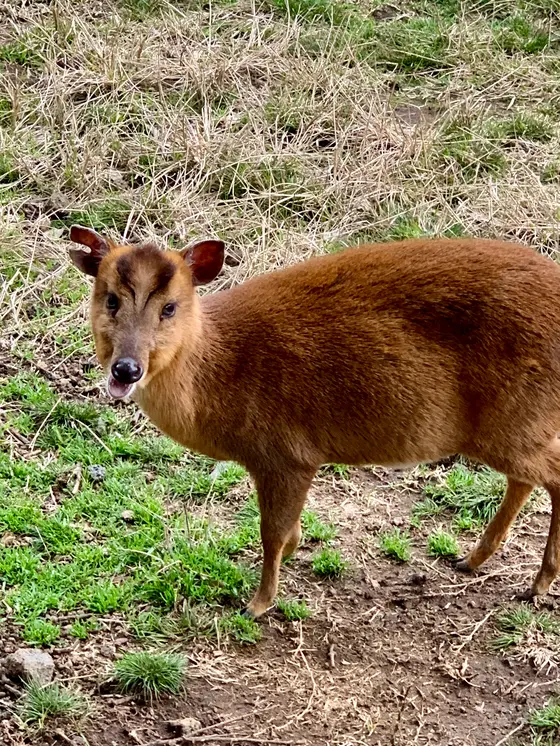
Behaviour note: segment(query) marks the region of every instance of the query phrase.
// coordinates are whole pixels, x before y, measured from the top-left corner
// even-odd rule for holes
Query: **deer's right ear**
[[[70,229],[70,240],[74,242],[89,247],[89,252],[79,249],[74,249],[70,250],[70,257],[75,266],[82,272],[91,276],[96,277],[101,262],[105,255],[109,253],[110,249],[110,244],[105,238],[92,229],[78,225],[73,225]]]

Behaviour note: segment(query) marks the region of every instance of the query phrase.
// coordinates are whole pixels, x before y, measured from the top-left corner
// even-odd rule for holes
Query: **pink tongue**
[[[114,398],[119,399],[125,397],[131,390],[133,386],[132,384],[121,383],[116,380],[111,374],[108,380],[108,390],[110,395]]]

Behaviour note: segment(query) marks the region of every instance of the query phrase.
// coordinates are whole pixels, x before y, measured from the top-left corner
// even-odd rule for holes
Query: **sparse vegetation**
[[[467,530],[486,525],[493,516],[503,497],[506,485],[506,478],[486,467],[474,471],[461,464],[456,464],[439,479],[429,482],[424,489],[426,497],[423,501],[416,503],[413,509],[413,516],[416,522],[424,518],[448,513],[454,516],[455,527],[459,530]]]
[[[41,728],[48,719],[76,719],[84,717],[88,713],[89,703],[85,696],[60,685],[56,683],[45,685],[32,681],[26,686],[24,694],[19,704],[19,714],[24,723],[37,725]]]
[[[234,613],[232,614],[223,616],[220,620],[219,625],[219,630],[222,635],[226,636],[235,641],[246,644],[253,644],[261,640],[262,632],[260,625],[252,619],[240,613]]]
[[[555,700],[551,701],[545,706],[532,712],[529,718],[529,724],[540,730],[547,732],[551,731],[558,735],[560,732],[560,704]]]
[[[553,641],[554,646],[560,651],[560,622],[547,612],[536,613],[524,604],[516,608],[504,611],[497,618],[497,625],[500,635],[492,642],[495,648],[503,650],[527,641],[530,637],[549,636],[559,639]]]
[[[411,539],[407,532],[403,532],[398,528],[380,534],[379,541],[379,547],[381,552],[386,556],[394,560],[401,562],[408,562],[411,555]]]
[[[304,620],[311,616],[311,612],[305,600],[287,599],[279,598],[277,604],[278,609],[288,621]]]
[[[301,518],[304,537],[306,540],[327,542],[336,538],[337,533],[336,528],[333,524],[323,522],[316,513],[308,510],[304,510]]]
[[[427,546],[427,551],[430,556],[437,557],[448,558],[457,556],[459,552],[459,545],[456,537],[442,529],[439,529],[429,535]]]
[[[342,559],[340,551],[329,548],[325,548],[313,555],[312,564],[313,572],[320,577],[331,578],[339,578],[348,568],[348,563]]]
[[[507,656],[510,661],[528,661],[538,670],[559,666],[560,660],[560,624],[554,615],[544,611],[538,612],[524,605],[504,610],[497,618],[496,623],[498,634],[491,640],[491,647]]]
[[[113,675],[120,690],[129,693],[139,694],[147,700],[151,700],[165,694],[178,694],[183,683],[185,668],[185,660],[183,656],[170,653],[160,653],[144,651],[126,653],[115,663]]]

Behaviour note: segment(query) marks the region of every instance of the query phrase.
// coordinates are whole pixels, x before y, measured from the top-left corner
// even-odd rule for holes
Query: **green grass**
[[[113,678],[120,690],[126,693],[131,693],[142,696],[146,700],[155,699],[165,694],[180,694],[184,679],[186,660],[182,655],[167,653],[159,653],[147,651],[127,652],[114,664]]]
[[[23,639],[28,643],[39,646],[51,646],[60,638],[61,630],[60,626],[46,620],[40,618],[36,619],[31,619],[25,624],[22,635]]]
[[[315,512],[308,510],[304,510],[301,517],[302,527],[305,540],[328,542],[336,538],[337,532],[336,527],[331,523],[324,523]]]
[[[18,713],[24,723],[37,725],[41,728],[48,719],[59,720],[66,719],[74,720],[86,716],[89,710],[89,704],[86,697],[56,683],[41,685],[36,682],[30,682],[26,687],[22,698],[18,703]]]
[[[507,159],[498,141],[496,133],[490,132],[478,123],[462,117],[456,117],[444,124],[435,142],[432,154],[432,161],[435,166],[443,169],[450,179],[459,178],[466,183],[470,183],[493,176],[503,175],[507,168]]]
[[[277,606],[280,611],[288,621],[304,620],[311,616],[311,612],[305,600],[285,599],[280,598],[277,602]]]
[[[348,568],[348,563],[342,559],[341,552],[327,547],[316,553],[312,559],[312,568],[314,573],[320,577],[329,578],[337,578],[342,576]]]
[[[350,466],[343,464],[328,464],[321,468],[321,474],[333,474],[337,477],[344,479],[348,479],[350,476]]]
[[[113,614],[124,618],[137,639],[170,639],[181,635],[211,637],[217,633],[213,619],[219,606],[226,606],[224,621],[217,622],[220,633],[238,642],[255,642],[259,633],[243,618],[226,610],[246,603],[256,580],[258,564],[249,568],[239,557],[250,547],[260,552],[259,511],[253,494],[236,513],[233,525],[225,529],[196,516],[196,506],[211,499],[224,499],[247,473],[235,464],[218,464],[204,457],[193,457],[167,438],[154,435],[150,429],[142,436],[135,435],[129,417],[120,416],[114,408],[63,400],[40,376],[24,372],[10,379],[0,379],[0,398],[8,409],[4,425],[33,440],[44,450],[35,459],[11,458],[0,452],[0,531],[13,533],[16,541],[0,549],[0,573],[6,586],[5,599],[26,643],[41,646],[62,645],[67,638],[85,640],[96,626],[96,618]],[[336,528],[307,509],[302,516],[305,541],[330,542],[336,535]],[[335,551],[327,550],[317,570],[327,576],[338,576],[346,566]],[[83,616],[70,627],[61,627],[56,617],[78,610]],[[103,478],[96,479],[97,466],[103,466]],[[179,611],[187,602],[189,613]],[[81,464],[78,478],[75,465]]]
[[[550,34],[548,29],[544,26],[534,24],[526,16],[519,14],[510,17],[492,24],[496,47],[510,54],[523,53],[531,55],[540,53],[550,45]]]
[[[36,45],[32,43],[30,39],[21,39],[17,41],[9,42],[0,46],[0,64],[5,63],[17,64],[23,67],[35,67],[41,64],[41,58],[37,53]]]
[[[455,557],[459,554],[460,548],[456,537],[442,529],[439,529],[429,535],[427,543],[427,552],[429,556],[445,558]]]
[[[160,14],[170,6],[167,3],[161,0],[118,0],[118,6],[128,13],[131,18],[137,21],[147,19]]]
[[[514,608],[503,611],[496,619],[496,625],[499,633],[490,644],[497,650],[506,650],[525,641],[531,631],[555,637],[560,636],[560,622],[547,612],[538,613],[524,604]]]
[[[529,724],[535,728],[546,731],[553,731],[560,735],[560,703],[552,699],[547,705],[542,708],[534,710],[529,716],[528,720]]]
[[[493,516],[502,501],[506,485],[506,478],[486,467],[473,471],[460,464],[456,464],[439,480],[428,483],[424,488],[425,499],[415,504],[413,508],[413,521],[417,523],[423,518],[445,514],[453,515],[455,528],[459,530],[477,529],[482,525],[486,525]]]
[[[172,614],[183,597],[198,605],[241,604],[249,595],[255,580],[255,570],[235,561],[237,553],[258,540],[258,525],[251,533],[244,523],[227,532],[185,511],[182,502],[191,500],[191,507],[204,497],[223,495],[244,476],[244,471],[230,466],[212,478],[213,464],[207,459],[192,458],[169,439],[149,433],[141,437],[134,435],[129,419],[118,417],[114,409],[63,401],[39,376],[24,374],[0,382],[0,396],[8,408],[5,425],[33,439],[51,455],[17,459],[0,452],[0,531],[13,533],[17,540],[13,545],[0,547],[0,573],[6,586],[5,600],[22,630],[22,638],[35,645],[52,645],[64,636],[55,616],[79,609],[92,617],[82,623],[90,625],[97,615],[123,614],[140,605],[149,605],[155,613]],[[90,464],[103,464],[106,475],[101,482],[94,481],[86,467]],[[76,463],[83,464],[76,491]],[[78,626],[73,634],[83,638],[85,630]],[[53,509],[49,507],[53,494],[57,498]],[[122,518],[124,512],[133,516],[132,521]]]
[[[486,126],[486,130],[489,137],[494,140],[505,141],[506,145],[509,141],[526,140],[535,142],[548,143],[554,138],[555,132],[555,126],[550,120],[543,116],[520,112],[512,117],[490,121]]]
[[[394,560],[401,562],[408,562],[411,555],[411,539],[407,532],[402,532],[398,527],[393,530],[380,534],[379,541],[379,547],[381,552],[386,556]]]
[[[262,631],[260,625],[254,620],[238,612],[231,614],[222,616],[218,624],[219,632],[221,636],[225,636],[237,642],[244,644],[255,644],[261,639]]]
[[[60,215],[52,223],[58,227],[69,227],[73,224],[81,224],[99,231],[114,230],[121,233],[125,230],[132,206],[121,198],[116,196],[106,198],[92,203],[84,210],[71,210]]]

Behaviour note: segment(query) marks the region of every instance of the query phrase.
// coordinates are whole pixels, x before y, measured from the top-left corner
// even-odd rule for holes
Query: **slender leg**
[[[263,547],[263,566],[259,589],[249,604],[246,613],[255,618],[259,617],[272,606],[277,593],[279,574],[282,557],[292,552],[298,544],[301,533],[299,519],[310,485],[316,470],[279,475],[275,474],[259,475],[255,477],[261,515],[261,535]]]
[[[557,575],[560,568],[560,487],[556,486],[546,486],[552,501],[552,511],[548,538],[541,567],[534,581],[530,595],[537,596],[546,594]]]
[[[494,554],[505,537],[509,528],[517,516],[533,490],[533,486],[508,478],[507,489],[503,501],[495,515],[488,525],[476,547],[464,558],[458,561],[456,565],[457,569],[463,571],[469,571],[477,568],[490,557]]]

